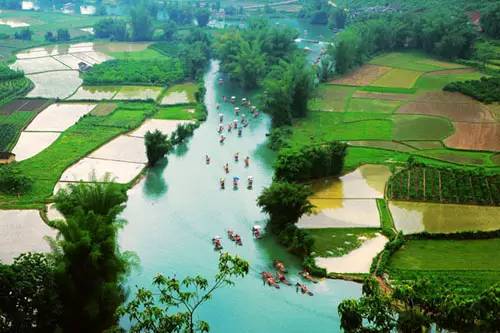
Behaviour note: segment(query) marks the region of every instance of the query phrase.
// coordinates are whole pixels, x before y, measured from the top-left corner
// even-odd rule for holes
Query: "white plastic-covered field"
[[[30,252],[49,252],[50,248],[47,242],[44,238],[47,236],[51,237],[55,237],[57,232],[45,223],[37,210],[0,210],[0,233],[2,240],[0,243],[0,262],[9,264],[13,262],[13,259],[23,253]]]
[[[10,68],[21,70],[25,72],[24,73],[28,74],[44,72],[53,71],[69,70],[70,68],[55,59],[51,57],[42,57],[44,58],[21,59],[16,61]]]
[[[28,126],[25,131],[52,132],[62,132],[64,131],[73,125],[84,115],[90,112],[97,104],[92,104],[71,103],[63,104],[57,103],[51,105],[37,115],[37,116]]]
[[[113,99],[116,100],[144,100],[151,99],[156,100],[161,93],[163,88],[159,87],[139,86],[123,86]]]
[[[144,139],[125,135],[122,135],[111,141],[89,155],[90,158],[102,159],[118,161],[138,163],[147,163],[146,149]]]
[[[302,216],[297,223],[297,227],[309,229],[320,228],[354,228],[358,227],[362,228],[371,227],[377,228],[380,227],[380,221],[379,214],[375,199],[329,199],[323,204],[321,199],[312,199],[311,202],[317,207],[314,213]]]
[[[52,132],[22,132],[17,143],[12,152],[16,155],[16,161],[21,161],[29,158],[39,153],[51,145],[59,137],[60,133]]]
[[[129,134],[130,136],[139,137],[143,138],[148,131],[154,132],[152,131],[158,130],[164,134],[169,135],[176,130],[177,126],[181,124],[189,123],[191,121],[172,120],[148,119],[139,128]]]
[[[116,182],[125,184],[131,182],[142,170],[145,166],[145,163],[136,163],[90,158],[84,158],[72,166],[64,172],[60,180],[63,182],[70,182],[87,181],[85,182],[104,180],[108,175]]]
[[[369,273],[372,262],[376,255],[383,250],[384,247],[388,240],[385,236],[379,234],[375,237],[367,240],[358,248],[341,257],[329,257],[325,258],[321,257],[316,258],[315,261],[317,266],[326,269],[328,273],[334,272],[335,273]]]
[[[68,71],[58,71],[27,75],[27,76],[34,84],[34,88],[28,93],[27,97],[57,98],[64,99],[74,93],[82,84],[82,80],[79,76],[79,71],[66,70]]]

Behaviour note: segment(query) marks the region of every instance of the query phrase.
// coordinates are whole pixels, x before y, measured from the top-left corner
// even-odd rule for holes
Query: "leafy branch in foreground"
[[[120,314],[128,318],[131,323],[130,332],[149,332],[153,333],[166,332],[209,332],[209,324],[204,321],[195,321],[195,312],[202,304],[211,299],[213,293],[222,287],[234,285],[233,278],[247,276],[249,269],[249,263],[243,259],[223,252],[219,258],[219,270],[212,284],[203,276],[187,277],[181,281],[173,277],[166,277],[160,274],[154,278],[153,284],[158,291],[158,294],[143,288],[139,288],[133,300],[119,310]],[[174,309],[184,309],[175,313]]]

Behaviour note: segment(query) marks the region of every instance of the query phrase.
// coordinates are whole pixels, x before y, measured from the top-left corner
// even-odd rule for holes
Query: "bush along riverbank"
[[[304,230],[297,228],[296,224],[301,216],[312,212],[313,206],[308,199],[313,193],[308,186],[300,183],[307,179],[339,175],[342,169],[346,145],[339,142],[332,142],[321,146],[305,147],[296,151],[285,149],[279,153],[275,166],[275,176],[272,184],[262,192],[257,201],[258,206],[269,215],[268,229],[278,237],[278,241],[290,251],[303,259],[304,268],[314,275],[324,277],[328,274],[326,270],[316,266],[312,254],[314,239]]]

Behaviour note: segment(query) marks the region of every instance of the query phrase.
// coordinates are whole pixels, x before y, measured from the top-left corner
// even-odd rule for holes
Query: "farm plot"
[[[323,84],[318,87],[316,91],[316,95],[309,101],[309,107],[311,110],[324,111],[329,111],[342,112],[347,104],[352,95],[356,89],[356,87],[352,87],[335,85]]]
[[[135,137],[144,138],[145,134],[149,131],[153,132],[153,131],[157,130],[161,131],[164,135],[169,135],[175,131],[179,125],[188,123],[191,121],[177,120],[170,120],[152,119],[148,119],[137,129],[128,135]]]
[[[96,105],[94,104],[78,104],[74,103],[68,104],[62,104],[58,103],[50,106],[41,112],[26,129],[26,131],[49,132],[62,132],[64,131],[73,125],[84,115],[90,112]]]
[[[0,233],[2,236],[2,242],[0,242],[0,262],[7,264],[12,263],[14,258],[23,253],[30,252],[50,252],[50,247],[44,236],[55,237],[57,232],[44,223],[37,210],[0,210]]]
[[[469,151],[459,150],[452,150],[441,147],[437,149],[429,149],[422,151],[418,152],[418,155],[431,157],[432,158],[458,164],[485,166],[491,165],[490,160],[491,153]]]
[[[455,133],[446,139],[445,142],[446,146],[453,148],[462,149],[477,150],[500,151],[500,124],[496,123],[468,123],[454,122],[455,129]]]
[[[500,213],[500,207],[448,204],[413,202],[391,201],[389,206],[396,229],[406,234],[410,234],[423,232],[434,233],[451,233],[471,231],[490,231],[500,229],[500,221],[498,217]]]
[[[143,163],[135,163],[89,158],[84,158],[70,167],[62,175],[60,181],[63,182],[75,182],[82,181],[87,182],[104,180],[109,174],[114,182],[125,184],[131,182],[142,170],[146,165]]]
[[[133,137],[125,135],[121,135],[92,153],[87,157],[95,159],[111,160],[118,161],[136,163],[147,163],[146,150],[145,144],[142,138]]]
[[[415,84],[415,83],[422,73],[422,72],[403,69],[394,68],[376,80],[371,83],[371,86],[379,87],[402,88],[412,88]]]
[[[352,112],[365,112],[388,113],[392,113],[401,105],[401,101],[396,101],[379,99],[357,98],[351,98],[348,106],[347,111]]]
[[[74,93],[82,83],[82,81],[79,77],[79,73],[77,71],[69,70],[67,71],[51,72],[27,75],[27,76],[35,85],[34,89],[28,93],[27,97],[55,98],[64,99]]]
[[[52,58],[62,63],[66,66],[72,69],[77,70],[79,69],[79,63],[83,61],[79,58],[78,58],[71,54],[64,54],[60,55],[52,56],[54,57]]]
[[[189,104],[196,102],[195,94],[197,90],[197,86],[192,83],[188,83],[182,84],[175,85],[167,89],[165,96],[162,99],[160,104],[163,105]]]
[[[118,106],[117,104],[113,103],[99,103],[91,112],[90,114],[92,115],[99,116],[106,116],[112,113]]]
[[[324,229],[304,229],[311,237],[314,241],[313,249],[312,249],[316,256],[327,257],[337,257],[342,256],[359,247],[367,240],[375,237],[378,229],[366,228],[328,228]]]
[[[37,58],[17,60],[11,67],[14,69],[22,70],[26,74],[30,74],[54,71],[69,70],[71,67],[66,66],[52,57],[45,57],[43,58]]]
[[[458,168],[447,168],[421,164],[417,165],[410,165],[403,169],[398,171],[391,176],[388,183],[386,194],[388,198],[395,200],[410,200],[449,203],[453,203],[487,205],[500,205],[500,176],[487,170],[481,169],[470,170]]]
[[[393,135],[393,139],[398,141],[413,140],[440,140],[447,137],[453,133],[453,125],[447,120],[442,118],[429,116],[396,115],[392,117],[394,121]]]
[[[113,98],[113,100],[147,100],[149,99],[156,100],[161,93],[163,88],[159,87],[137,86],[123,86],[119,91]]]
[[[36,112],[28,112],[30,111],[20,112],[17,111],[9,115],[0,115],[0,151],[9,151],[12,146],[15,142],[20,132],[33,118],[36,114]]]
[[[451,69],[464,68],[465,66],[458,64],[444,62],[433,59],[422,53],[416,52],[392,52],[376,57],[370,61],[370,64],[404,69],[409,70],[425,72],[447,69]]]
[[[353,146],[378,148],[396,151],[403,152],[409,152],[417,150],[405,144],[399,143],[400,142],[390,141],[368,140],[366,141],[349,141],[348,144]]]
[[[315,258],[315,262],[318,267],[321,267],[326,269],[328,273],[334,272],[337,273],[345,273],[368,274],[373,260],[377,255],[377,254],[383,250],[385,245],[389,241],[386,237],[380,234],[376,234],[374,238],[366,240],[360,247],[341,257],[319,257]]]
[[[414,102],[410,102],[402,107],[396,112],[400,114],[416,114],[433,115],[446,117],[453,121],[466,122],[493,122],[495,121],[487,106],[471,98],[458,93],[442,92],[429,92],[418,96]]]
[[[60,135],[60,133],[48,132],[22,132],[12,152],[16,155],[16,161],[21,161],[29,158],[39,153],[48,147],[54,142],[55,142]]]
[[[354,98],[375,99],[379,100],[396,101],[410,101],[415,99],[415,95],[411,94],[401,93],[389,93],[377,92],[361,91],[357,91],[351,96]]]
[[[361,67],[348,74],[341,77],[330,82],[330,83],[342,85],[361,86],[369,85],[374,81],[378,79],[391,70],[392,69],[388,67],[366,64]]]
[[[380,227],[379,213],[375,199],[309,199],[315,207],[313,214],[302,216],[297,223],[297,227],[307,229],[330,228],[376,228]]]
[[[189,105],[178,105],[180,106],[159,107],[157,113],[152,118],[158,119],[162,119],[169,120],[167,119],[178,120],[189,120],[196,119],[198,115],[202,112],[195,106]]]
[[[121,87],[113,86],[81,86],[73,95],[68,98],[68,100],[111,100],[119,91]]]

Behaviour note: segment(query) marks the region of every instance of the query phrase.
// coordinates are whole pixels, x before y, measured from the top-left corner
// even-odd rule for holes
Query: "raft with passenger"
[[[278,281],[286,285],[291,286],[292,284],[287,280],[285,275],[283,273],[277,272],[277,275],[276,276]]]
[[[270,272],[262,272],[261,274],[264,284],[269,284],[267,285],[277,288],[275,289],[280,289],[280,287],[278,283],[276,281],[273,276]]]
[[[315,295],[310,291],[308,289],[306,285],[298,282],[296,284],[296,292],[298,292],[300,290],[302,294],[306,294],[310,296],[311,296]]]
[[[312,277],[312,276],[305,268],[303,271],[299,272],[299,276],[300,275],[305,279],[314,283],[318,283],[318,281]]]
[[[214,250],[217,251],[219,251],[223,249],[222,242],[222,240],[220,236],[216,236],[212,238],[212,242],[214,246]]]
[[[259,225],[255,225],[252,227],[252,231],[253,235],[256,239],[260,239],[262,236],[262,227]]]
[[[273,262],[273,266],[281,273],[287,273],[287,270],[283,262],[275,259]]]

